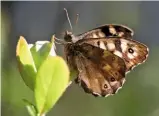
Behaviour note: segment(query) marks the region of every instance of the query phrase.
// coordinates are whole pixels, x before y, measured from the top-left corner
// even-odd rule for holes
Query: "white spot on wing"
[[[127,41],[123,40],[125,39],[120,39],[121,41],[121,48],[123,53],[125,53],[127,50],[128,46],[127,45]]]
[[[135,57],[130,53],[128,53],[127,56],[129,59],[134,59]]]
[[[94,95],[101,96],[99,93],[93,92]]]
[[[114,54],[122,58],[122,53],[120,51],[116,50],[115,49]]]
[[[115,82],[110,82],[111,87],[112,86],[116,86],[114,85],[118,84],[118,81],[113,81]]]
[[[123,32],[119,32],[118,35],[120,37],[121,37],[125,34]]]
[[[107,45],[108,49],[112,51],[113,50],[115,49],[115,44],[113,43],[107,43]]]
[[[94,37],[92,38],[98,38],[98,37],[94,32],[92,36]]]
[[[138,56],[137,52],[134,52],[133,55],[135,57],[137,57]]]
[[[118,93],[119,90],[123,88],[122,87],[124,84],[126,80],[125,79],[124,77],[121,81],[122,81],[122,86],[117,89],[115,93]]]
[[[98,32],[99,37],[105,37],[105,36],[102,32]]]
[[[111,96],[113,94],[107,94],[105,97]]]
[[[122,86],[120,87],[116,90],[115,94],[118,93],[121,88],[122,90]]]
[[[116,32],[115,28],[111,27],[109,28],[110,34],[111,32],[114,36],[116,33]]]
[[[105,49],[106,51],[106,47],[102,41],[100,41],[100,47],[101,49]]]
[[[126,79],[124,77],[122,80],[122,86],[126,81]]]

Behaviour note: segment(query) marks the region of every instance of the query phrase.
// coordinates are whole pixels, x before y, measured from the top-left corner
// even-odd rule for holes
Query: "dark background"
[[[22,101],[23,97],[33,102],[33,93],[23,82],[17,69],[17,65],[15,55],[16,45],[20,35],[23,35],[26,39],[28,43],[33,43],[39,40],[49,40],[54,33],[58,38],[63,39],[61,33],[66,30],[70,30],[70,28],[63,8],[67,8],[74,30],[74,34],[79,34],[101,25],[111,23],[123,24],[133,29],[135,33],[134,39],[146,44],[150,48],[150,53],[148,59],[144,64],[139,66],[127,75],[127,80],[122,89],[116,95],[105,98],[96,98],[83,92],[81,88],[74,84],[69,87],[54,107],[48,114],[48,116],[159,116],[159,28],[159,2],[88,2],[55,2],[1,2],[2,9],[1,18],[1,46],[2,78],[1,77],[2,85],[2,91],[1,110],[3,116],[28,116],[27,111]],[[58,45],[58,54],[63,56],[63,47]],[[77,12],[79,15],[80,13],[78,25],[74,26]]]

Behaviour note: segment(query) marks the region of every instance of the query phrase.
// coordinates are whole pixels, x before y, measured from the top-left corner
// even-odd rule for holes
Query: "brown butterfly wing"
[[[67,50],[65,51],[68,51],[66,55],[68,60],[69,66],[77,70],[78,72],[77,82],[80,84],[87,93],[91,93],[94,95],[100,95],[105,96],[110,94],[114,94],[122,85],[125,79],[124,80],[126,68],[124,61],[119,57],[111,53],[110,52],[86,43],[81,43],[83,44],[76,44],[65,47]]]
[[[117,24],[108,24],[101,26],[87,32],[82,34],[78,35],[79,38],[87,39],[92,38],[96,38],[111,37],[127,37],[125,38],[130,37],[132,37],[134,33],[133,30],[126,26]]]
[[[137,65],[142,63],[146,60],[148,56],[149,50],[147,46],[137,41],[131,39],[119,38],[113,38],[109,39],[105,38],[93,38],[91,39],[83,40],[84,43],[87,43],[103,49],[107,50],[120,57],[124,59],[125,62],[127,67],[127,71],[131,70],[131,69]]]

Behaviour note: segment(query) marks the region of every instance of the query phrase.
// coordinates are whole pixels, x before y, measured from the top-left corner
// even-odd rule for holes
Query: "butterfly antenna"
[[[66,8],[64,8],[64,9],[66,13],[67,18],[71,29],[72,32],[73,30],[69,16]]]
[[[76,14],[75,27],[75,31],[77,28],[79,16],[79,14]]]
[[[78,24],[79,14],[76,15],[76,20],[75,25],[77,25]]]

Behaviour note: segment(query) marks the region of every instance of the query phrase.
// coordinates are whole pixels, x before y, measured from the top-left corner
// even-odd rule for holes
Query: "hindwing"
[[[126,67],[124,61],[124,60],[108,51],[92,45],[85,43],[80,44],[70,45],[66,47],[68,52],[69,51],[66,56],[69,61],[68,62],[70,66],[77,70],[78,74],[78,76],[76,80],[76,82],[80,84],[87,93],[91,93],[96,96],[102,95],[100,96],[106,96],[112,94],[113,94],[122,86],[125,81],[125,75]]]

